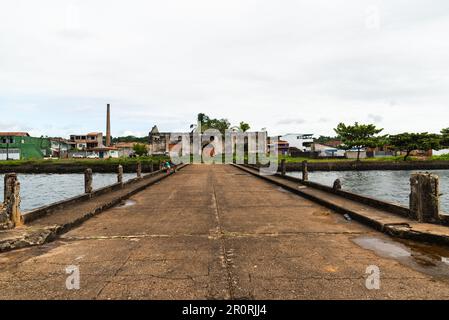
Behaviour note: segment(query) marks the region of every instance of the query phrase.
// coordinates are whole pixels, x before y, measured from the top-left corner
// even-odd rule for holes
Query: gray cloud
[[[306,122],[304,119],[298,118],[296,119],[290,118],[288,119],[283,119],[278,121],[277,124],[280,125],[287,125],[302,124]]]
[[[301,131],[329,135],[337,122],[367,121],[367,113],[379,118],[386,132],[417,131],[436,131],[447,126],[449,97],[449,44],[446,39],[449,26],[449,1],[434,0],[431,4],[416,0],[375,1],[379,8],[380,24],[377,30],[366,28],[366,11],[374,2],[366,0],[305,1],[286,0],[281,3],[272,0],[240,1],[175,0],[167,2],[137,0],[127,3],[100,0],[84,1],[26,0],[21,2],[3,1],[0,5],[0,47],[8,50],[0,50],[0,113],[4,123],[19,123],[42,134],[48,134],[45,124],[52,123],[51,134],[104,130],[104,105],[111,102],[113,109],[113,135],[129,132],[147,132],[156,122],[162,130],[186,130],[200,111],[215,117],[227,117],[234,125],[246,120],[255,129],[265,127],[273,134],[297,131],[300,124]],[[15,108],[27,111],[19,113],[4,112]],[[282,115],[295,115],[293,120]],[[322,117],[329,121],[314,121]]]
[[[379,115],[371,114],[369,114],[367,118],[368,118],[369,121],[374,121],[372,122],[378,123],[383,121],[383,117]]]

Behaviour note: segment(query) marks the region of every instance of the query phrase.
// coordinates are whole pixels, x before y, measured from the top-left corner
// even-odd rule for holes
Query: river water
[[[418,171],[400,170],[402,171],[355,171],[309,172],[309,180],[315,182],[331,187],[336,179],[340,179],[342,184],[342,189],[359,194],[373,197],[378,199],[400,204],[407,207],[409,206],[409,202],[410,184],[409,180],[411,174]],[[440,177],[440,193],[442,193],[441,200],[441,211],[449,214],[449,170],[433,170],[431,171]],[[303,175],[299,172],[291,172],[286,174],[300,179]]]
[[[21,210],[25,212],[45,205],[73,197],[84,193],[84,174],[18,174],[18,178],[21,184]],[[93,186],[94,190],[117,182],[117,174],[107,174],[93,173]],[[0,173],[0,202],[3,202],[4,182],[4,175]],[[126,181],[137,176],[134,174],[124,174],[123,179]]]

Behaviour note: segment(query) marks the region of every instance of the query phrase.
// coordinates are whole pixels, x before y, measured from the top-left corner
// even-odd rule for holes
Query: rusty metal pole
[[[429,173],[416,173],[411,175],[410,182],[411,187],[410,200],[410,210],[413,218],[421,222],[439,222],[440,220],[439,214],[440,204],[439,198],[440,194],[439,187],[439,176]]]
[[[307,160],[306,160],[302,162],[302,177],[303,181],[308,181],[309,177],[308,179],[308,164]]]
[[[93,190],[92,185],[93,180],[92,169],[86,169],[84,175],[85,189],[85,193],[90,194],[91,194]]]

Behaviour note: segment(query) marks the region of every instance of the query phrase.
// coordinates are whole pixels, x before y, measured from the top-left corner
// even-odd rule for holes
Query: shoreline
[[[84,161],[75,160],[72,162],[63,161],[59,162],[32,161],[14,164],[4,164],[0,163],[0,174],[15,172],[16,173],[37,173],[35,174],[56,173],[64,174],[67,173],[83,173],[88,167],[97,173],[117,173],[117,165],[122,165],[125,173],[132,173],[136,172],[137,160],[115,161],[102,160]],[[308,171],[312,172],[317,171],[367,171],[382,170],[387,171],[410,170],[449,170],[449,160],[428,160],[416,161],[360,161],[362,162],[350,161],[308,162]],[[159,169],[159,159],[148,160],[147,158],[140,160],[142,167],[142,172],[151,172]],[[302,171],[302,162],[286,162],[286,172]]]
[[[83,173],[88,168],[92,169],[93,172],[98,173],[117,173],[117,166],[122,164],[124,173],[132,173],[136,172],[137,162],[127,162],[123,163],[119,162],[114,162],[110,163],[102,162],[95,163],[93,160],[85,163],[80,162],[68,163],[46,163],[42,162],[7,165],[2,165],[0,162],[0,174],[11,173],[33,173],[37,174],[56,173],[62,174],[79,173]],[[145,160],[141,162],[142,168],[142,172],[152,172],[159,169],[159,161],[145,161]]]

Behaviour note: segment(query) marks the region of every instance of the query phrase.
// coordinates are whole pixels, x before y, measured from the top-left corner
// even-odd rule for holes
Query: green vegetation
[[[375,125],[371,124],[366,125],[355,122],[355,125],[346,125],[343,123],[338,124],[337,128],[333,129],[341,140],[343,149],[351,149],[355,148],[357,151],[357,161],[360,161],[360,153],[362,149],[369,147],[374,147],[382,145],[385,141],[386,136],[377,136],[384,129],[378,129]]]
[[[114,143],[123,142],[135,142],[144,143],[142,144],[148,143],[148,137],[142,137],[130,136],[126,136],[124,137],[116,137],[112,138],[112,142]]]
[[[330,141],[340,140],[339,139],[338,137],[324,136],[320,135],[318,138],[314,139],[314,142],[321,144],[324,144]]]
[[[449,147],[449,128],[446,128],[441,130],[441,139],[440,143],[442,147]]]
[[[133,151],[134,151],[136,155],[140,156],[140,157],[148,155],[148,151],[145,144],[137,143],[133,145]]]
[[[201,132],[204,132],[209,129],[215,129],[219,131],[224,135],[226,130],[231,128],[231,125],[228,119],[221,119],[211,118],[205,114],[203,113],[199,113],[197,117],[197,121],[201,126]],[[242,121],[236,128],[240,129],[241,131],[245,132],[250,129],[250,125],[247,123]],[[196,125],[192,125],[191,128],[192,128]]]
[[[353,162],[355,161],[350,159],[344,158],[332,158],[316,159],[304,157],[281,156],[280,154],[279,159],[280,162],[283,158],[288,163],[296,163],[304,161],[307,161],[311,163],[322,162]],[[391,156],[393,157],[388,157],[370,158],[360,159],[359,162],[387,162],[402,161],[402,156]]]
[[[249,124],[242,121],[241,123],[240,121],[239,127],[242,132],[245,132],[249,130],[250,129],[250,125]]]

